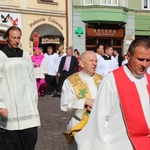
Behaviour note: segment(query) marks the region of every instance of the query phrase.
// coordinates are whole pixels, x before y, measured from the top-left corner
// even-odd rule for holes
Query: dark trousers
[[[22,130],[8,131],[10,130],[4,130],[0,128],[0,150],[34,150],[35,148],[35,147],[37,140],[37,127],[33,127],[35,128],[31,128]]]
[[[59,79],[58,86],[56,87],[58,87],[57,91],[61,92],[62,87],[63,85],[63,83],[67,77],[71,75],[72,73],[65,71],[63,71]]]
[[[46,75],[45,79],[47,84],[46,91],[46,93],[50,93],[56,90],[57,83],[56,82],[56,76]]]

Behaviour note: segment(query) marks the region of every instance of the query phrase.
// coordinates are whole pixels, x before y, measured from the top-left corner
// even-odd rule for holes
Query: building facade
[[[73,0],[73,25],[72,29],[73,33],[72,32],[73,38],[73,47],[79,49],[80,51],[81,52],[87,50],[94,50],[97,43],[101,43],[105,45],[107,44],[111,45],[114,49],[118,49],[122,55],[126,54],[126,52],[132,40],[136,38],[137,37],[144,37],[149,38],[150,26],[150,0],[131,0],[133,1],[127,0]]]
[[[1,17],[0,24],[0,48],[2,48],[6,43],[6,42],[3,38],[3,36],[7,29],[12,25],[20,27],[22,31],[22,39],[20,47],[25,50],[31,53],[33,52],[33,48],[34,44],[41,44],[43,47],[45,53],[47,46],[51,45],[56,52],[58,45],[64,45],[64,47],[70,46],[71,44],[72,31],[71,27],[72,15],[72,4],[71,0],[60,0],[62,1],[56,0],[4,0],[0,0],[0,13]]]

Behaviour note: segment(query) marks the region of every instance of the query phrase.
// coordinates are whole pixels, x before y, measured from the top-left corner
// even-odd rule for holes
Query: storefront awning
[[[37,32],[40,38],[41,37],[49,36],[62,37],[63,39],[63,36],[61,32],[55,27],[51,25],[47,24],[42,24],[44,25],[41,25],[35,28],[32,32],[30,36],[30,40],[32,41],[33,40],[33,36],[34,32]]]

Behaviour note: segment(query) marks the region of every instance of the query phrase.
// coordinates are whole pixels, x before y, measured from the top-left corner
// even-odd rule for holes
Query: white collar
[[[148,84],[147,77],[146,79],[146,74],[139,76],[134,74],[129,70],[127,66],[123,66],[123,68],[125,72],[131,81],[134,82],[136,78],[137,79],[144,79],[146,83],[147,84]]]

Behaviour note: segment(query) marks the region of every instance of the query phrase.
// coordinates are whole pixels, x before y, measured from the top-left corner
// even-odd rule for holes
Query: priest
[[[71,114],[71,119],[67,127],[67,132],[63,132],[66,138],[69,145],[69,150],[77,150],[77,147],[76,142],[74,139],[74,135],[81,130],[86,124],[95,99],[97,91],[97,87],[98,87],[101,80],[102,80],[102,76],[96,73],[97,62],[97,58],[94,52],[92,51],[87,51],[83,53],[82,53],[80,57],[81,59],[81,64],[82,70],[79,72],[75,73],[67,78],[64,82],[62,89],[61,98],[61,110],[62,110]]]
[[[128,55],[128,64],[119,68],[110,73],[104,78],[99,87],[92,111],[87,124],[80,132],[75,134],[75,138],[78,143],[78,150],[149,150],[150,148],[150,93],[150,75],[146,73],[148,68],[150,64],[150,42],[146,39],[142,38],[138,38],[133,41],[129,47],[127,55]]]

